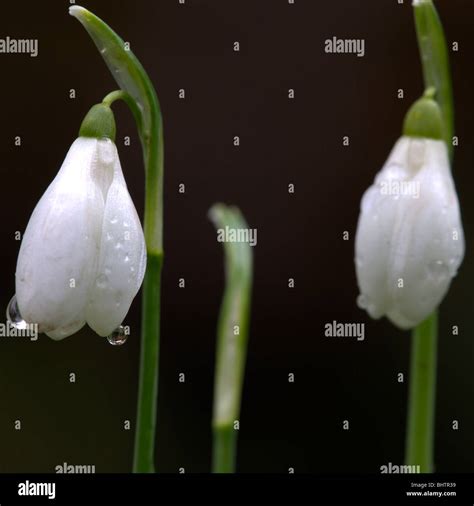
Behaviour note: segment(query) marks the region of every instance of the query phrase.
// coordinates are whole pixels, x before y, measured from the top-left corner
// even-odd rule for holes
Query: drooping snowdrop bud
[[[361,294],[358,299],[359,306],[365,309],[372,318],[388,317],[395,325],[403,329],[412,328],[428,317],[437,307],[447,293],[451,280],[455,276],[464,256],[464,239],[458,200],[450,168],[446,143],[442,139],[442,121],[439,106],[433,99],[433,90],[428,90],[426,94],[412,106],[406,116],[403,136],[397,141],[381,171],[376,175],[374,183],[365,193],[362,199],[355,243],[355,256],[357,279]]]
[[[72,145],[57,175],[35,207],[22,240],[16,269],[16,294],[18,307],[25,322],[38,324],[39,330],[54,339],[61,339],[74,333],[87,323],[100,336],[108,336],[121,324],[143,280],[146,264],[146,251],[142,227],[125,182],[115,143],[115,122],[111,109],[102,103],[92,108],[83,121],[78,137]]]

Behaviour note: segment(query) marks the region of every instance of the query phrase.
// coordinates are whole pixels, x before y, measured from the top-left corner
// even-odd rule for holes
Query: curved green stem
[[[140,372],[133,470],[137,472],[154,472],[154,456],[159,363],[160,307],[161,273],[163,258],[162,238],[163,218],[163,176],[164,154],[162,116],[155,90],[144,68],[119,36],[105,23],[91,12],[79,6],[72,6],[69,13],[77,18],[84,26],[93,40],[121,89],[108,95],[104,99],[105,103],[110,103],[119,98],[126,101],[133,113],[141,139],[145,169],[145,206],[144,231],[147,249],[147,267],[143,287]]]
[[[132,97],[126,92],[122,90],[115,90],[109,93],[103,98],[102,103],[110,107],[115,100],[123,100],[128,104],[134,104]]]
[[[131,111],[133,115],[136,122],[137,128],[139,132],[140,138],[142,137],[141,114],[140,110],[136,102],[133,98],[127,91],[121,90],[115,90],[109,93],[103,98],[102,103],[110,108],[114,102],[118,100],[121,100],[125,102]]]
[[[226,240],[225,232],[236,233],[249,230],[244,218],[238,209],[220,204],[216,204],[211,209],[209,215],[218,230],[218,240],[224,243],[225,257],[226,284],[218,322],[214,390],[214,400],[212,426],[213,430],[213,453],[212,470],[216,473],[228,473],[235,472],[237,438],[247,349],[253,269],[253,258],[249,242]]]
[[[433,472],[435,398],[436,388],[437,326],[437,311],[414,329],[412,339],[412,352],[410,374],[409,401],[407,424],[406,453],[406,464],[411,465],[419,465],[421,472]],[[454,133],[454,110],[447,44],[442,25],[432,0],[414,0],[414,11],[417,36],[423,71],[425,90],[432,87],[436,88],[436,99],[441,108],[443,134],[452,162],[453,154],[452,138]]]

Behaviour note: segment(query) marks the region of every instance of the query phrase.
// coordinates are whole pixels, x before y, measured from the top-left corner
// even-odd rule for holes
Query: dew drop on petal
[[[451,258],[448,263],[448,266],[450,274],[451,277],[455,277],[457,274],[457,269],[459,265],[460,265],[462,260],[458,257],[454,258]]]
[[[441,260],[436,260],[428,263],[427,270],[430,277],[436,283],[440,284],[445,282],[450,276],[450,269],[446,263]]]
[[[28,323],[23,319],[20,313],[17,302],[16,295],[14,295],[8,304],[6,312],[6,316],[8,323],[17,329],[25,329],[28,327]]]
[[[101,274],[97,277],[96,282],[96,286],[99,288],[106,288],[108,284],[108,278],[105,274]]]
[[[367,298],[364,294],[360,294],[357,298],[356,302],[359,308],[362,309],[367,309],[368,306],[368,302]]]
[[[127,340],[128,336],[123,325],[121,325],[115,329],[107,338],[108,342],[112,345],[115,346],[119,346],[124,344]]]

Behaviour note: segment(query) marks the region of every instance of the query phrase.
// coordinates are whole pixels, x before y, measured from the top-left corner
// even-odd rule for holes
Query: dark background
[[[127,41],[150,74],[162,103],[165,128],[165,256],[160,387],[156,459],[158,472],[206,472],[210,469],[212,392],[216,320],[223,288],[223,253],[206,213],[215,201],[237,204],[258,233],[251,328],[239,440],[238,468],[239,472],[339,472],[346,471],[378,472],[382,464],[403,462],[410,334],[399,331],[385,320],[371,321],[356,305],[357,288],[353,262],[353,242],[360,200],[400,134],[404,113],[423,88],[410,1],[386,0],[296,0],[293,6],[285,0],[206,0],[104,1],[85,0],[83,4],[105,20]],[[138,296],[126,320],[133,333],[124,347],[112,347],[88,328],[58,343],[42,335],[37,342],[11,338],[0,338],[0,472],[51,472],[61,463],[96,465],[96,472],[130,472],[132,463],[140,333]],[[0,307],[5,308],[14,291],[14,273],[19,244],[14,233],[25,228],[33,207],[57,172],[87,110],[116,86],[97,50],[80,24],[67,14],[69,1],[3,3],[0,38],[39,38],[39,56],[0,54],[2,120],[0,125],[2,248]],[[472,281],[474,277],[470,238],[473,234],[473,97],[474,3],[470,0],[439,0],[438,4],[449,42],[459,41],[459,52],[451,52],[459,146],[455,151],[454,173],[462,209],[466,238],[466,258],[441,308],[436,433],[436,469],[445,472],[474,472],[474,454]],[[143,208],[143,175],[141,152],[131,115],[123,104],[117,104],[118,145],[125,176],[141,216]],[[324,54],[324,40],[331,37],[365,39],[366,56]],[[324,337],[325,322],[366,322],[366,340]],[[460,336],[451,335],[451,325],[459,325]],[[241,147],[233,147],[233,136],[240,135]],[[22,137],[22,147],[13,146],[16,134]],[[186,279],[186,289],[177,288],[180,276]],[[186,89],[186,100],[178,99],[178,89]],[[350,136],[350,146],[342,147],[342,136]],[[288,183],[295,183],[295,195],[288,195]],[[125,135],[131,136],[131,147],[122,145]],[[233,41],[240,41],[240,53],[233,52]],[[288,100],[288,88],[295,89],[295,100]],[[186,184],[186,194],[178,194],[178,184]],[[350,421],[350,431],[342,430],[343,419]],[[124,420],[131,420],[132,430],[124,431]],[[404,384],[396,381],[399,372],[406,374]],[[397,89],[404,88],[404,100],[397,99]],[[21,420],[22,430],[14,430],[14,420]],[[184,384],[177,382],[181,371],[187,376]],[[459,420],[459,431],[452,430],[452,420]],[[288,288],[289,277],[295,278],[295,289]],[[69,99],[69,89],[76,89],[76,99]],[[288,373],[295,373],[295,383],[288,383]],[[347,229],[351,241],[341,239]],[[68,382],[73,371],[77,383]]]

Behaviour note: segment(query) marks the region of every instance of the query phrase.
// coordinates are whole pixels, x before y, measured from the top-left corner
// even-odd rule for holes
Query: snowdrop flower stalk
[[[146,264],[146,251],[142,227],[125,182],[115,143],[115,123],[113,113],[107,104],[98,104],[91,109],[82,123],[78,137],[72,145],[57,175],[35,207],[22,240],[16,269],[16,294],[19,311],[26,322],[38,324],[38,329],[54,339],[61,339],[75,333],[87,323],[99,336],[108,336],[122,323],[142,282]]]
[[[405,457],[405,464],[415,466],[422,472],[432,472],[434,468],[434,430],[437,366],[437,348],[438,306],[444,297],[464,255],[464,241],[458,201],[449,166],[453,153],[454,111],[448,47],[442,24],[432,0],[413,0],[414,17],[426,92],[424,97],[413,106],[406,116],[402,138],[397,141],[385,165],[363,197],[356,239],[356,270],[361,296],[358,301],[374,319],[385,315],[397,326],[403,329],[412,328]]]
[[[355,244],[356,271],[360,290],[359,305],[365,309],[373,319],[386,316],[400,329],[410,329],[424,321],[438,306],[446,294],[464,256],[464,239],[458,200],[450,168],[447,146],[442,137],[442,120],[440,108],[433,97],[435,90],[429,89],[425,95],[411,107],[406,117],[402,136],[395,144],[385,164],[362,199]]]
[[[133,464],[133,471],[143,473],[154,472],[155,458],[155,442],[158,388],[159,366],[161,273],[163,262],[163,189],[164,155],[163,124],[160,106],[155,89],[146,71],[125,42],[102,20],[86,9],[77,5],[69,7],[69,13],[82,24],[90,36],[119,86],[120,90],[111,93],[102,101],[109,104],[118,99],[124,100],[133,114],[141,142],[145,172],[145,190],[144,233],[146,245],[147,262],[143,285],[139,381]]]

